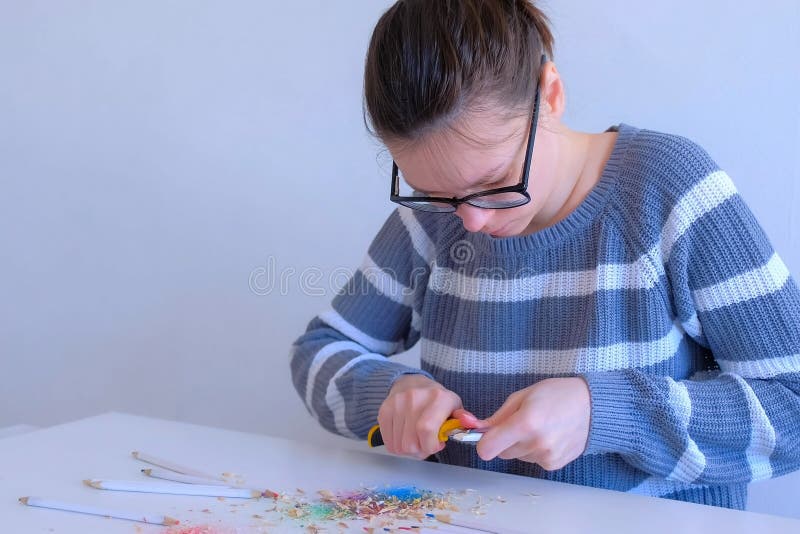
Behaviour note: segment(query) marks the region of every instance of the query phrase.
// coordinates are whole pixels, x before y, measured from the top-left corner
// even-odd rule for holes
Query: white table
[[[477,490],[464,496],[465,518],[499,529],[536,533],[701,533],[715,532],[756,534],[800,532],[800,521],[779,517],[691,504],[393,457],[388,455],[322,447],[282,439],[116,413],[111,413],[0,440],[0,531],[17,533],[32,532],[80,533],[93,532],[153,533],[166,532],[167,528],[86,515],[26,507],[18,503],[18,497],[31,495],[112,508],[122,508],[174,516],[182,520],[181,528],[208,524],[226,528],[212,532],[306,532],[306,522],[289,518],[277,522],[278,512],[272,512],[273,527],[265,528],[265,521],[251,517],[256,514],[266,517],[271,500],[242,500],[111,492],[84,487],[81,480],[94,477],[132,479],[140,477],[139,469],[146,466],[129,455],[135,449],[216,473],[233,472],[244,476],[248,484],[293,493],[300,487],[311,497],[319,490],[352,490],[360,487],[413,484],[421,488],[437,490]],[[480,494],[486,500],[502,496],[485,507],[486,515],[478,517],[469,513],[470,504]],[[315,523],[333,533],[343,531],[334,523]],[[354,522],[350,530],[362,532],[361,525]]]

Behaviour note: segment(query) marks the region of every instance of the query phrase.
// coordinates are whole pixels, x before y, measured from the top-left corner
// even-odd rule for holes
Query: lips
[[[488,234],[492,236],[492,237],[496,237],[503,233],[511,223],[507,223],[509,224],[504,225],[497,229],[486,232]]]

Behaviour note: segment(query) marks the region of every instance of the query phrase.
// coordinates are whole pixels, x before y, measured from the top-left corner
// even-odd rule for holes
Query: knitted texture
[[[450,442],[438,456],[440,462],[578,484],[742,509],[746,503],[748,482],[778,476],[800,467],[800,291],[729,178],[699,146],[684,138],[620,125],[615,146],[598,184],[571,215],[552,226],[528,236],[500,238],[465,231],[457,215],[416,212],[403,208],[394,211],[376,236],[361,267],[332,302],[332,308],[313,319],[290,353],[294,385],[313,416],[330,432],[364,440],[394,380],[405,373],[424,373],[459,395],[467,409],[484,419],[498,409],[510,394],[549,377],[584,376],[591,392],[591,426],[585,454],[555,472],[518,460],[481,461],[472,445]],[[420,342],[421,369],[409,368],[388,358]]]

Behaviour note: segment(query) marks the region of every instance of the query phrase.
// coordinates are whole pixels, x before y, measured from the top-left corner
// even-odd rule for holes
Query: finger
[[[429,455],[438,451],[441,443],[438,438],[439,429],[447,417],[435,416],[427,416],[418,422],[416,430],[418,439],[420,444],[421,450]]]
[[[378,424],[384,447],[388,452],[392,452],[392,442],[391,444],[392,429],[394,413],[388,401],[384,401],[379,410],[378,417]]]
[[[433,403],[424,409],[423,414],[420,418],[418,426],[418,438],[422,452],[426,452],[429,455],[441,450],[441,442],[439,440],[439,430],[450,415],[456,410],[463,409],[459,397],[453,393],[448,391],[444,391],[437,396]]]
[[[475,428],[480,428],[485,421],[480,420],[475,415],[468,411],[462,408],[461,408],[454,411],[451,415],[452,418],[458,419],[462,427],[466,429]]]
[[[497,457],[506,460],[528,458],[524,461],[535,463],[537,463],[541,456],[541,451],[532,446],[529,442],[521,441],[514,444],[508,448],[498,453]]]
[[[553,471],[564,468],[570,462],[563,458],[549,458],[543,457],[538,453],[521,457],[519,459],[526,462],[535,463],[546,471]]]
[[[391,425],[391,433],[389,437],[389,441],[387,442],[387,449],[394,454],[402,454],[402,442],[404,423],[406,416],[405,410],[399,407],[395,407],[393,414]],[[391,444],[391,449],[388,445]]]
[[[493,459],[503,452],[509,449],[513,446],[531,437],[526,432],[523,418],[517,412],[506,419],[500,424],[493,426],[486,432],[478,443],[477,447],[477,451],[480,457],[486,461]]]
[[[563,446],[551,439],[548,439],[539,433],[533,437],[530,433],[525,433],[521,439],[516,443],[508,448],[500,452],[497,456],[503,459],[518,459],[539,464],[543,467],[546,464],[552,464],[556,461],[565,456]]]
[[[508,418],[518,411],[524,398],[520,395],[512,394],[498,410],[484,421],[486,427],[493,427],[503,423]]]
[[[418,417],[416,414],[406,414],[403,419],[401,436],[400,441],[400,453],[406,455],[417,456],[420,452],[420,446],[416,428]]]

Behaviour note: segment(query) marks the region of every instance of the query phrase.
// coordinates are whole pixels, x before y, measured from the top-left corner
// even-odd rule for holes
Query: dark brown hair
[[[464,111],[486,103],[500,104],[507,110],[530,110],[543,52],[552,57],[553,38],[547,17],[528,0],[399,0],[381,16],[373,32],[366,57],[364,84],[364,117],[368,130],[382,140],[417,141],[428,132],[451,126]]]

